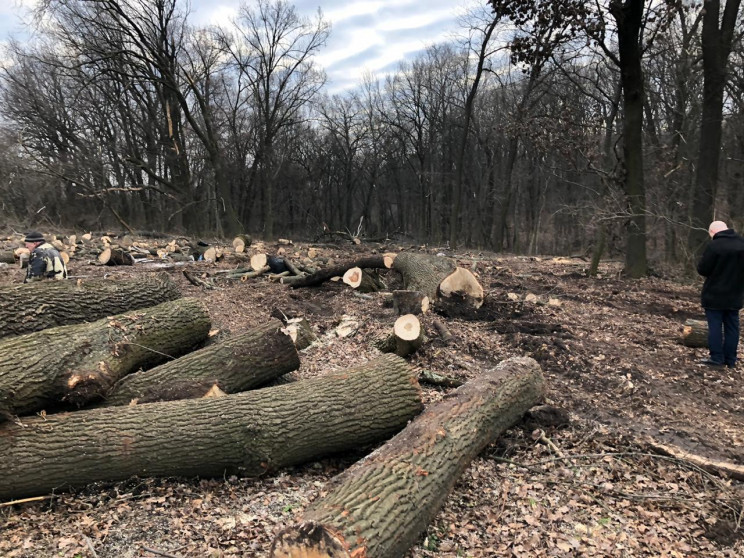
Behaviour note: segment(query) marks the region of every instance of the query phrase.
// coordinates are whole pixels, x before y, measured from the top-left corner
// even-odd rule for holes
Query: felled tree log
[[[399,315],[412,314],[417,315],[425,313],[429,310],[429,297],[418,291],[401,290],[397,290],[392,292],[394,311]]]
[[[250,236],[245,234],[241,234],[233,238],[232,245],[236,253],[243,253],[247,247],[251,244],[252,240]]]
[[[423,329],[417,317],[411,314],[400,316],[396,321],[393,330],[390,334],[375,342],[374,344],[382,353],[394,353],[401,357],[405,357],[411,354],[420,348],[427,340],[424,334]]]
[[[0,263],[16,264],[16,260],[15,255],[13,251],[0,251]]]
[[[297,350],[302,350],[308,347],[318,339],[309,322],[304,318],[295,318],[291,319],[287,319],[285,330],[294,343]]]
[[[272,319],[267,323],[151,369],[138,372],[125,376],[113,386],[104,403],[107,406],[128,404],[136,398],[140,403],[202,396],[215,384],[226,393],[234,393],[255,388],[279,376],[298,369],[300,365],[298,353],[290,336],[282,331],[282,322]],[[203,386],[207,386],[203,391],[199,391]]]
[[[421,409],[420,393],[413,372],[401,358],[387,355],[356,367],[300,382],[227,396],[88,410],[24,419],[24,426],[8,423],[0,427],[0,453],[3,459],[3,473],[0,477],[0,500],[46,493],[70,486],[79,486],[96,481],[125,479],[131,476],[221,476],[228,474],[259,476],[268,471],[304,462],[327,454],[346,451],[385,439],[397,432]]]
[[[294,279],[289,284],[294,288],[317,286],[330,279],[337,276],[343,276],[347,270],[355,267],[362,268],[385,269],[386,267],[384,256],[374,256],[359,259],[352,261],[324,268],[312,274]]]
[[[101,264],[111,266],[134,265],[134,258],[129,252],[116,248],[106,247],[98,256],[98,260]]]
[[[324,557],[345,558],[359,557],[380,558],[401,558],[415,542],[439,509],[461,474],[482,449],[519,420],[522,415],[544,395],[544,380],[538,364],[532,359],[523,357],[510,359],[459,388],[449,397],[433,405],[390,441],[331,481],[327,494],[313,502],[306,511],[302,522],[280,533],[273,542],[271,553],[272,558]]]
[[[91,321],[127,311],[152,306],[179,298],[181,294],[177,286],[166,273],[162,273],[131,280],[106,280],[94,279],[83,281],[46,281],[0,287],[0,337],[23,334],[59,326]]]
[[[154,365],[184,353],[206,338],[210,327],[210,319],[205,303],[193,298],[185,298],[83,324],[64,326],[0,340],[0,414],[4,415],[29,413],[64,403],[80,405],[103,396],[119,378],[140,368]]]
[[[405,290],[420,291],[431,300],[435,300],[441,296],[449,297],[456,294],[463,297],[473,306],[477,308],[482,305],[484,296],[483,289],[473,274],[468,270],[458,267],[454,261],[448,258],[416,253],[404,252],[397,255],[393,263],[393,268],[402,274]]]
[[[688,347],[699,348],[708,348],[708,326],[706,321],[700,320],[694,320],[690,319],[684,323],[682,333],[682,344]]]

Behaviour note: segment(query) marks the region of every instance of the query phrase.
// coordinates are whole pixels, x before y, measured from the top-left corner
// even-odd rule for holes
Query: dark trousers
[[[734,366],[737,359],[737,351],[739,339],[739,310],[728,310],[710,309],[706,308],[705,310],[708,326],[708,341],[711,360],[718,363]]]

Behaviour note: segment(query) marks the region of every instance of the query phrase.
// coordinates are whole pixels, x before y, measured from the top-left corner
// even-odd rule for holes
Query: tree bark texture
[[[0,426],[0,453],[3,457],[3,473],[0,477],[0,500],[41,494],[71,486],[81,486],[94,481],[113,481],[133,476],[222,476],[226,474],[261,475],[268,471],[304,462],[327,454],[346,451],[386,439],[404,427],[421,409],[420,391],[412,369],[400,358],[388,355],[357,366],[317,378],[276,387],[219,397],[87,410],[25,419],[22,426],[11,422]]]
[[[316,272],[301,279],[291,282],[291,288],[317,286],[328,280],[336,276],[343,276],[347,270],[354,267],[380,269],[386,269],[383,256],[374,256],[370,257],[362,258],[345,263],[324,268]]]
[[[510,359],[459,388],[449,397],[433,405],[390,441],[331,481],[327,495],[315,501],[305,512],[302,523],[279,533],[272,546],[272,558],[337,557],[395,558],[404,556],[433,518],[459,477],[476,455],[489,443],[519,420],[521,416],[544,395],[544,382],[540,367],[533,359],[522,357]]]
[[[185,298],[84,324],[64,326],[6,339],[0,341],[0,415],[29,413],[64,403],[80,405],[103,396],[119,378],[140,368],[155,365],[186,352],[207,337],[211,322],[205,303],[193,298]]]
[[[393,300],[393,309],[397,315],[403,315],[408,314],[419,315],[425,313],[429,308],[429,300],[427,296],[418,291],[401,290],[397,290],[392,292]]]
[[[682,337],[682,344],[688,347],[699,348],[708,348],[708,325],[706,320],[687,320],[683,326]]]
[[[283,323],[272,318],[269,322],[232,337],[151,369],[125,376],[114,385],[104,404],[108,406],[125,405],[136,399],[141,403],[159,400],[180,399],[179,392],[194,393],[193,397],[204,395],[189,389],[193,385],[210,387],[215,384],[226,393],[235,393],[255,388],[284,374],[298,369],[300,365],[298,353],[290,336],[282,331]]]
[[[454,272],[457,266],[453,260],[443,257],[405,252],[397,255],[393,264],[393,268],[402,274],[405,290],[419,291],[434,301],[439,295],[439,284],[448,276]]]
[[[112,280],[68,281],[43,281],[17,285],[0,287],[0,336],[19,335],[54,327],[97,320],[109,316],[155,305],[180,298],[181,294],[177,286],[166,273],[124,281]]]

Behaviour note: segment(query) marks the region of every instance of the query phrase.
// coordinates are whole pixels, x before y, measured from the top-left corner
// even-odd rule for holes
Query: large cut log
[[[162,273],[125,281],[102,279],[34,282],[18,285],[0,287],[0,337],[23,334],[59,326],[97,320],[107,316],[151,306],[179,298],[181,294],[177,286],[166,273]]]
[[[46,493],[70,486],[79,486],[96,481],[125,479],[131,476],[221,476],[228,474],[258,476],[275,469],[301,463],[328,454],[356,449],[385,439],[397,432],[421,409],[419,388],[412,371],[402,359],[388,355],[361,365],[313,379],[265,389],[218,397],[86,410],[25,419],[22,426],[10,422],[0,426],[0,454],[3,460],[3,473],[0,477],[0,500]]]
[[[373,256],[358,259],[353,261],[327,267],[307,276],[295,278],[289,283],[293,289],[294,288],[317,286],[330,279],[337,276],[341,277],[350,269],[355,267],[360,268],[386,269],[385,260],[383,256]]]
[[[102,250],[97,259],[101,264],[111,266],[134,265],[134,257],[128,252],[118,248],[107,247]]]
[[[154,368],[125,376],[115,384],[106,398],[105,405],[125,405],[136,399],[140,403],[145,402],[203,396],[215,384],[226,393],[234,393],[251,389],[268,382],[284,374],[298,369],[300,364],[298,353],[290,336],[282,331],[283,323],[272,318],[269,322]],[[200,394],[198,387],[207,386]]]
[[[445,257],[406,252],[397,255],[393,263],[393,268],[402,274],[405,290],[419,291],[425,295],[431,300],[435,300],[441,296],[448,297],[455,295],[466,300],[473,306],[477,308],[482,305],[484,297],[484,290],[475,277],[469,270],[458,267],[454,261]]]
[[[155,365],[188,351],[207,337],[210,326],[210,318],[205,303],[193,298],[184,298],[147,308],[129,312],[89,323],[57,327],[25,335],[0,340],[0,415],[29,413],[64,403],[80,404],[102,397],[119,378],[140,368]]]
[[[702,320],[694,320],[690,319],[684,323],[682,333],[682,344],[688,347],[697,348],[708,348],[708,326],[706,321]]]
[[[342,558],[396,558],[404,556],[433,518],[463,471],[484,447],[511,426],[544,395],[544,380],[538,364],[532,359],[523,357],[510,359],[459,388],[449,397],[433,405],[390,441],[334,479],[325,496],[315,500],[305,512],[302,522],[280,533],[272,544],[272,558],[327,557]]]
[[[16,259],[15,255],[13,251],[0,251],[0,263],[14,264],[16,263]]]

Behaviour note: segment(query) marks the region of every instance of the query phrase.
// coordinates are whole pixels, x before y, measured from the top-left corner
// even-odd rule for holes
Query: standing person
[[[25,238],[25,244],[30,253],[27,269],[26,277],[24,283],[37,280],[50,279],[62,280],[67,278],[67,270],[64,262],[58,250],[45,241],[44,237],[39,232],[33,231],[27,234]]]
[[[708,341],[710,356],[700,362],[707,365],[735,367],[739,337],[739,311],[744,305],[744,239],[722,221],[715,221],[710,224],[708,231],[712,240],[706,248],[697,266],[698,273],[706,278],[701,292],[701,302],[705,312],[708,325]]]

